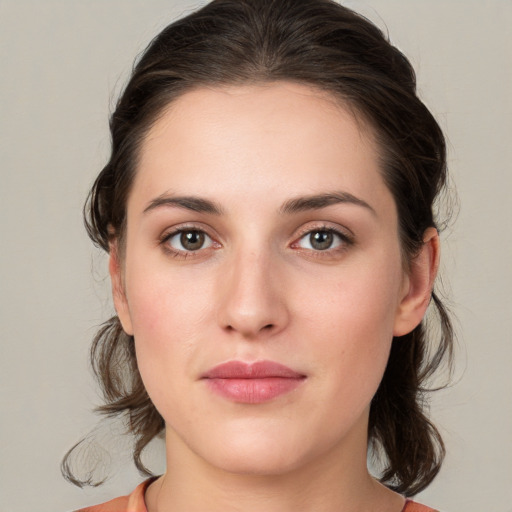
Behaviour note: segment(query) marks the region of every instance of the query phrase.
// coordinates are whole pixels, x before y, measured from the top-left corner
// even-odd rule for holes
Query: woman
[[[416,96],[414,72],[405,57],[367,20],[329,0],[217,0],[166,28],[153,41],[137,64],[111,118],[112,156],[93,186],[86,211],[89,235],[110,254],[110,272],[117,316],[106,323],[95,338],[91,356],[107,402],[101,410],[109,415],[126,414],[135,440],[134,460],[142,472],[141,452],[151,439],[165,431],[167,468],[165,475],[145,481],[132,494],[86,511],[312,510],[317,511],[427,511],[432,509],[405,499],[426,487],[438,473],[444,454],[443,441],[422,410],[425,381],[451,352],[452,332],[445,310],[433,291],[441,251],[432,204],[445,183],[445,139],[431,114]],[[423,318],[429,304],[437,311],[441,340],[427,338]],[[381,467],[380,482],[367,469],[368,448]],[[79,480],[70,473],[66,459],[64,469],[70,479]]]

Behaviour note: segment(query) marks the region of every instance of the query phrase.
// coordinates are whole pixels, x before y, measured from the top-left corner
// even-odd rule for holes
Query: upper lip
[[[251,379],[274,378],[285,378],[296,379],[303,378],[306,376],[297,372],[286,366],[276,362],[270,361],[258,361],[250,363],[233,360],[217,365],[202,375],[202,378],[209,379]]]

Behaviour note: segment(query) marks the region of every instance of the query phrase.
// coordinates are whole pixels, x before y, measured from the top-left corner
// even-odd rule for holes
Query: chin
[[[285,474],[291,472],[301,466],[301,457],[297,457],[297,453],[292,455],[282,450],[270,449],[256,449],[252,448],[243,450],[229,450],[221,454],[217,460],[211,460],[210,463],[222,470],[233,474],[259,476],[263,477],[268,476],[276,476]]]
[[[308,446],[307,439],[301,440],[299,435],[295,435],[287,429],[274,425],[272,429],[267,425],[260,428],[246,429],[241,432],[226,431],[217,436],[212,435],[207,446],[202,445],[199,455],[211,465],[229,473],[245,475],[266,476],[273,476],[282,475],[293,471],[305,464],[315,456],[318,446]]]

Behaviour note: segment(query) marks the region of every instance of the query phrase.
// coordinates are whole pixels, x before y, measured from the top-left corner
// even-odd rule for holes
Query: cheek
[[[361,345],[384,336],[388,339],[392,337],[394,321],[400,299],[400,293],[403,277],[399,263],[392,264],[395,259],[387,257],[388,264],[379,264],[379,258],[368,258],[368,262],[361,263],[341,269],[339,273],[335,273],[325,277],[313,276],[304,284],[301,302],[301,314],[313,321],[321,318],[324,325],[334,333],[341,333],[348,339],[359,340]],[[383,255],[382,260],[387,261]]]
[[[194,358],[198,345],[198,336],[203,330],[209,314],[208,308],[210,301],[204,287],[199,287],[194,283],[180,281],[179,276],[172,276],[167,273],[147,272],[132,272],[128,281],[130,285],[127,291],[129,305],[134,334],[138,366],[145,386],[152,400],[160,411],[166,407],[165,402],[175,396],[180,396],[181,389],[193,370],[190,363]]]
[[[393,331],[401,286],[402,274],[400,264],[381,266],[378,259],[373,259],[368,265],[360,265],[356,268],[347,269],[337,277],[331,279],[321,293],[302,301],[301,313],[304,331],[316,334],[316,349],[319,360],[333,376],[332,381],[337,387],[336,391],[347,401],[356,403],[364,394],[363,406],[365,399],[369,401],[377,389],[386,366],[393,337]],[[307,286],[311,291],[313,282]]]
[[[390,310],[382,307],[382,303],[376,299],[371,301],[363,296],[359,299],[345,289],[345,294],[340,295],[338,300],[330,310],[333,320],[325,320],[324,339],[328,345],[324,348],[326,353],[329,353],[332,361],[332,370],[338,380],[339,386],[345,390],[349,396],[358,397],[360,392],[366,393],[365,389],[369,388],[370,395],[375,391],[382,377],[388,358],[392,340],[393,320],[394,316]]]
[[[195,275],[189,272],[172,271],[169,266],[161,263],[155,264],[150,261],[147,265],[141,266],[135,265],[127,269],[127,294],[130,314],[134,328],[135,336],[144,339],[146,343],[166,345],[174,339],[189,339],[196,327],[208,313],[209,296],[208,289],[208,279],[203,275]]]

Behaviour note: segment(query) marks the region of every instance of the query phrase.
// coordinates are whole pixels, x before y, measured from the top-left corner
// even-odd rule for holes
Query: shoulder
[[[152,478],[140,483],[131,494],[119,497],[102,504],[84,508],[74,511],[77,512],[147,512],[144,498],[145,492],[150,483],[155,480]]]
[[[413,501],[411,500],[407,500],[403,509],[402,512],[437,512],[436,510],[429,507]]]
[[[129,496],[121,496],[123,497],[116,498],[105,503],[88,507],[82,508],[74,512],[129,512],[128,506],[129,500]],[[142,510],[139,512],[143,512]]]

